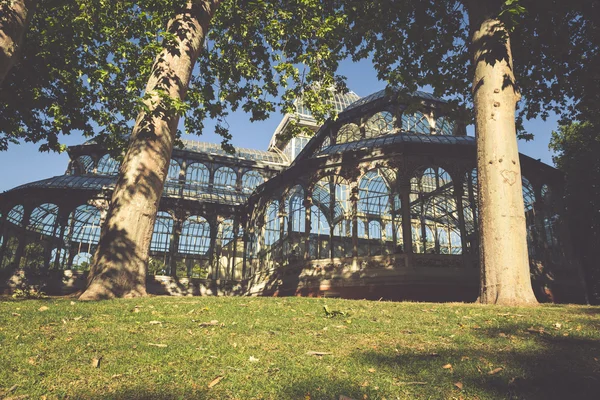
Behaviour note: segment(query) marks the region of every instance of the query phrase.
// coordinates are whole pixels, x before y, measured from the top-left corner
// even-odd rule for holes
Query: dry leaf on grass
[[[45,311],[46,311],[50,308],[46,306],[43,306],[39,308],[38,311],[42,312]]]
[[[208,387],[209,389],[213,387],[219,383],[223,378],[223,376],[218,376],[208,384]]]
[[[97,357],[99,358],[93,358],[92,363],[92,367],[95,368],[99,368],[102,357]]]
[[[309,355],[320,356],[327,355],[331,355],[334,353],[328,352],[310,351],[309,351],[305,354]]]
[[[150,321],[149,324],[152,325],[160,325],[163,323],[160,321],[156,321],[157,320],[153,321]]]
[[[13,312],[12,315],[13,316],[21,316],[21,314]]]
[[[452,364],[444,364],[446,365],[442,366],[443,369],[452,369]]]
[[[259,360],[260,359],[253,357],[255,356],[250,356],[249,359],[250,362],[258,362]]]
[[[463,390],[463,386],[462,382],[459,381],[459,382],[454,383],[454,386],[461,390]]]
[[[497,367],[499,368],[496,368],[488,372],[488,375],[494,375],[502,371],[504,369],[501,367]]]
[[[218,325],[218,320],[212,320],[209,322],[204,322],[199,324],[200,328],[201,327],[215,326]]]
[[[149,346],[159,347],[162,348],[166,348],[167,346],[167,344],[162,344],[148,343]]]
[[[368,372],[373,373],[377,370],[374,368],[370,368],[369,367]]]

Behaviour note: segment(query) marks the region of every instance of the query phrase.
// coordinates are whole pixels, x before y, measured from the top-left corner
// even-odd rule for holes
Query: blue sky
[[[0,169],[2,176],[0,183],[0,192],[5,191],[22,184],[64,174],[66,170],[69,159],[67,154],[47,153],[39,153],[37,145],[29,144],[11,145],[7,151],[0,153]],[[230,115],[227,120],[233,137],[232,142],[234,146],[265,150],[274,131],[283,116],[279,113],[275,113],[267,120],[259,122],[249,123],[249,115],[241,112]],[[519,141],[520,152],[531,157],[552,165],[552,154],[548,148],[551,132],[557,128],[556,118],[551,118],[547,121],[537,120],[526,122],[525,126],[527,130],[535,135],[535,139],[529,142]],[[378,81],[374,70],[369,61],[354,63],[348,61],[343,63],[339,72],[347,77],[347,84],[349,88],[362,97],[385,88],[385,82]],[[204,135],[200,136],[188,136],[184,138],[210,142],[220,143],[220,137],[212,133],[213,125],[207,122]],[[62,143],[69,145],[79,144],[86,140],[81,136],[76,135],[62,137]]]

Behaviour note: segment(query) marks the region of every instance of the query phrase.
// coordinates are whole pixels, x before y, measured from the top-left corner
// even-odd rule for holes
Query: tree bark
[[[473,85],[477,150],[477,160],[479,193],[480,265],[481,269],[479,302],[506,305],[532,305],[537,304],[531,285],[520,165],[516,134],[515,119],[516,105],[520,97],[515,81],[510,44],[507,30],[499,20],[493,17],[485,16],[478,18],[470,13],[473,28],[472,48],[475,70]]]
[[[10,70],[15,64],[18,58],[18,54],[23,40],[23,37],[35,12],[38,0],[12,0],[9,5],[0,6],[0,45],[0,86]]]
[[[145,103],[149,110],[140,112],[136,121],[113,195],[106,222],[103,227],[97,250],[90,271],[87,288],[79,300],[96,300],[117,297],[134,297],[146,295],[146,278],[148,258],[154,223],[170,162],[179,116],[161,100],[159,95],[161,91],[176,100],[184,100],[195,62],[199,56],[212,16],[221,0],[199,0],[191,2],[168,23],[167,30],[177,38],[174,43],[166,46],[156,58],[146,88],[146,93],[150,97]]]

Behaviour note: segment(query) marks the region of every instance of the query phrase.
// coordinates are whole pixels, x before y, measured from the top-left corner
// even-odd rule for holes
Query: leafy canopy
[[[371,57],[379,78],[408,91],[430,84],[437,96],[450,98],[455,110],[466,110],[458,118],[470,120],[472,64],[469,53],[471,29],[467,7],[469,0],[388,0],[376,1],[348,0],[223,0],[213,18],[205,53],[199,58],[185,102],[164,98],[166,105],[184,118],[186,132],[201,135],[206,118],[217,119],[217,133],[222,134],[226,148],[231,137],[226,120],[229,111],[241,109],[249,113],[251,120],[264,119],[280,107],[284,113],[293,111],[293,102],[299,95],[319,121],[333,113],[333,107],[323,101],[331,96],[330,88],[345,91],[344,78],[335,73],[341,61],[349,56],[357,60]],[[6,149],[9,142],[29,141],[41,143],[40,150],[61,150],[60,135],[80,131],[89,136],[96,136],[110,148],[121,150],[143,103],[145,85],[156,55],[172,38],[166,32],[167,22],[186,5],[186,0],[149,0],[144,2],[96,0],[49,0],[41,3],[28,31],[20,63],[11,70],[0,91],[0,150]],[[565,119],[599,119],[595,110],[600,102],[600,4],[585,0],[495,0],[496,17],[509,27],[517,81],[522,97],[517,122],[555,112]],[[521,127],[520,134],[531,138]]]
[[[22,140],[42,143],[40,150],[62,150],[59,135],[79,131],[98,140],[117,153],[123,148],[138,113],[144,105],[146,83],[156,55],[175,38],[166,32],[167,22],[185,7],[186,0],[150,0],[145,2],[96,0],[71,0],[67,2],[53,0],[41,3],[28,33],[21,61],[7,77],[0,93],[0,149],[6,149],[9,142],[17,143]],[[294,99],[304,92],[304,101],[318,120],[333,112],[333,107],[323,101],[331,96],[332,86],[345,91],[343,80],[334,73],[344,56],[339,39],[345,30],[345,19],[341,8],[333,8],[329,2],[313,0],[223,0],[214,16],[205,52],[198,61],[185,101],[179,101],[162,94],[161,99],[170,110],[185,117],[185,128],[189,134],[202,134],[206,118],[217,119],[217,133],[222,134],[226,148],[231,137],[227,128],[226,117],[230,111],[240,108],[249,113],[251,120],[261,120],[280,107],[285,112],[292,111]]]
[[[519,132],[523,138],[532,138],[531,134],[523,130],[522,120],[539,117],[547,118],[552,111],[565,119],[590,118],[593,108],[600,104],[600,3],[583,0],[558,0],[550,2],[543,0],[496,0],[487,2],[485,6],[494,11],[487,16],[500,20],[509,31],[518,89],[522,96],[517,117]],[[379,78],[412,91],[418,87],[430,85],[437,96],[451,98],[457,109],[472,110],[471,82],[473,69],[469,48],[473,30],[478,27],[474,17],[468,13],[469,7],[478,7],[477,1],[465,0],[386,0],[374,2],[351,0],[344,3],[350,29],[342,38],[347,50],[354,60],[372,57]],[[466,114],[467,123],[471,116]]]

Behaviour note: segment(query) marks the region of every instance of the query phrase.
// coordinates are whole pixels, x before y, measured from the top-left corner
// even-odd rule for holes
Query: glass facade
[[[474,137],[462,135],[458,126],[437,107],[443,102],[423,93],[418,95],[423,106],[417,110],[395,100],[396,93],[379,92],[362,99],[346,95],[333,100],[340,114],[337,120],[329,120],[312,137],[298,136],[270,151],[239,149],[231,155],[215,144],[185,141],[183,148],[174,150],[149,246],[148,273],[220,281],[273,282],[295,279],[367,279],[372,270],[397,272],[402,268],[451,268],[476,270],[479,247],[478,230],[478,195]],[[73,148],[67,174],[23,185],[0,195],[0,268],[37,268],[87,270],[93,258],[119,169],[119,163],[94,141]],[[566,263],[561,245],[564,241],[564,223],[560,216],[559,173],[535,160],[525,159],[522,185],[529,251],[532,264],[553,266]],[[307,112],[298,101],[299,113]]]

